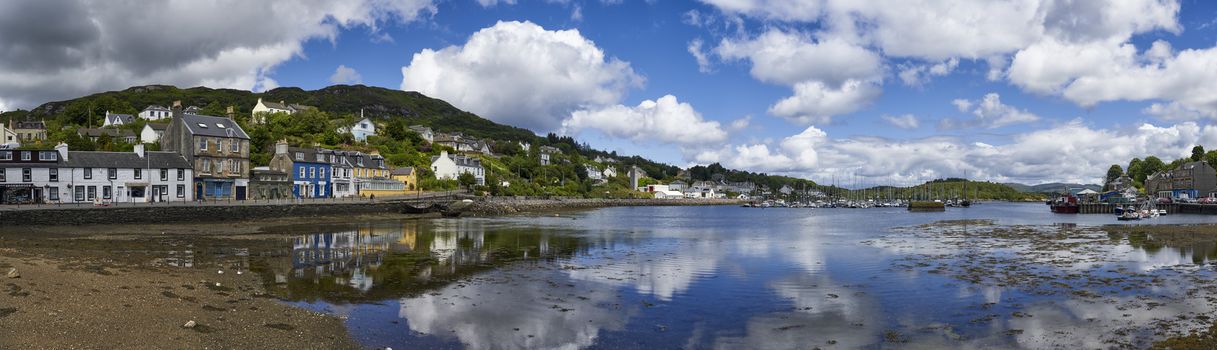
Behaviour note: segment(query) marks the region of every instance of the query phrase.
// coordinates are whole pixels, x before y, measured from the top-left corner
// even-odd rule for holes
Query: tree
[[[1144,162],[1139,158],[1133,158],[1130,162],[1126,168],[1129,175],[1131,177],[1137,182],[1143,183],[1147,175],[1144,170]]]
[[[1153,174],[1164,170],[1168,170],[1166,164],[1160,159],[1155,156],[1148,156],[1143,162],[1143,172],[1144,178],[1140,179],[1141,182],[1144,182],[1145,178]]]
[[[1107,189],[1107,184],[1124,174],[1123,168],[1116,164],[1112,164],[1107,172],[1104,184],[1104,188]]]
[[[465,172],[458,175],[458,183],[468,189],[472,187],[476,182],[476,177],[471,173]]]
[[[1204,149],[1201,145],[1197,145],[1192,148],[1191,154],[1191,161],[1200,161],[1204,159],[1205,153]]]

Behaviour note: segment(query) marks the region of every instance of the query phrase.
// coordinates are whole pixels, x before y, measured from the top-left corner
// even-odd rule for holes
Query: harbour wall
[[[402,209],[402,204],[387,202],[356,202],[350,203],[304,204],[270,204],[254,205],[248,204],[218,205],[212,204],[200,205],[146,206],[116,207],[49,207],[14,210],[0,210],[0,225],[11,226],[46,225],[136,224],[189,223],[234,221],[274,218],[396,213]]]

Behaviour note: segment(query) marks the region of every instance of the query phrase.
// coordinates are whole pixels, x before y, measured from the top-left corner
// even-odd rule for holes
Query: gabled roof
[[[152,123],[150,122],[145,124],[145,126],[157,131],[165,131],[168,127],[168,123]]]
[[[77,131],[78,135],[86,137],[99,137],[104,134],[113,137],[134,137],[135,133],[130,130],[126,129],[102,128],[79,128]]]
[[[133,152],[104,152],[82,151],[69,151],[66,166],[73,167],[108,168],[172,168],[187,169],[193,166],[183,157],[175,152],[163,152],[159,151],[145,152],[145,157],[140,157]]]
[[[106,117],[107,121],[112,124],[119,123],[127,124],[133,122],[135,118],[134,116],[127,114],[108,114]]]
[[[45,123],[42,121],[18,121],[13,123],[12,129],[45,129]]]
[[[414,168],[412,167],[401,167],[403,168],[398,168],[393,170],[390,175],[408,176],[412,174],[413,174]]]
[[[193,114],[183,114],[179,117],[181,121],[186,127],[189,134],[194,135],[221,137],[228,137],[242,139],[249,139],[249,137],[241,127],[234,121],[225,117],[206,116]]]
[[[143,110],[146,111],[170,111],[170,109],[169,108],[157,105],[149,105]]]
[[[449,154],[448,157],[450,159],[459,167],[473,167],[478,168],[482,167],[480,158]],[[434,156],[430,158],[432,163],[438,160],[441,156]]]

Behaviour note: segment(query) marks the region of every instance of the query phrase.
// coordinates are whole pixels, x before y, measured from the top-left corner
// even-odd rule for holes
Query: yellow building
[[[392,179],[397,180],[404,183],[406,191],[418,190],[417,174],[412,167],[405,167],[392,170],[391,175]]]

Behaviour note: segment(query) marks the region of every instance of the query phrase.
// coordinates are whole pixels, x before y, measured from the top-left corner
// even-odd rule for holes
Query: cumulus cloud
[[[250,89],[278,86],[269,76],[276,66],[302,53],[302,42],[313,39],[336,40],[339,29],[361,26],[371,28],[375,34],[381,24],[389,21],[410,22],[437,11],[432,0],[367,0],[336,2],[315,0],[248,1],[222,0],[203,2],[166,0],[131,2],[105,2],[76,0],[20,1],[0,2],[0,97],[14,106],[28,108],[45,101],[73,97],[101,90],[119,89],[141,84],[165,84]]]
[[[426,49],[414,55],[409,65],[402,68],[402,90],[414,90],[441,99],[495,121],[542,131],[556,130],[564,119],[576,110],[602,107],[618,103],[629,88],[642,86],[644,79],[635,73],[628,62],[606,57],[605,53],[576,30],[548,30],[530,22],[498,22],[471,35],[464,45],[447,47],[439,50]]]
[[[344,65],[339,65],[336,70],[329,79],[330,82],[336,84],[357,84],[362,83],[362,77],[355,69],[347,67]]]
[[[687,50],[694,58],[698,66],[699,72],[704,73],[710,73],[714,70],[712,69],[708,55],[703,50],[704,42],[700,39],[695,39],[689,42]]]
[[[813,127],[779,142],[732,145],[698,155],[700,162],[721,162],[724,166],[819,179],[829,179],[835,174],[859,174],[873,183],[912,184],[939,177],[959,176],[966,172],[970,177],[999,182],[1012,181],[1034,183],[1057,181],[1092,183],[1100,180],[1110,164],[1125,164],[1132,158],[1153,155],[1168,160],[1186,156],[1195,144],[1217,144],[1217,126],[1202,126],[1190,121],[1168,126],[1145,124],[1129,129],[1096,129],[1076,120],[1052,128],[1015,135],[1006,144],[998,145],[967,141],[956,137],[934,137],[910,140],[900,140],[872,137],[829,138],[827,134]]]
[[[1217,114],[1217,95],[1208,92],[1217,76],[1217,46],[1173,50],[1167,42],[1159,41],[1140,49],[1131,41],[1135,35],[1156,32],[1179,34],[1182,30],[1178,17],[1181,6],[1178,0],[1127,0],[1081,1],[1040,0],[1017,1],[931,0],[896,1],[801,0],[701,0],[728,15],[750,17],[769,22],[816,23],[814,35],[820,42],[842,41],[887,57],[946,63],[937,72],[951,73],[954,60],[983,60],[989,67],[985,78],[995,81],[1005,79],[1026,91],[1062,97],[1080,106],[1087,107],[1110,101],[1150,101],[1163,103],[1150,115],[1155,115],[1168,106],[1175,106],[1171,117],[1211,117]],[[918,86],[934,75],[934,66],[905,64],[899,67],[898,77],[907,85]]]
[[[843,40],[815,40],[806,34],[775,29],[771,29],[756,37],[744,39],[724,39],[713,51],[725,60],[747,60],[751,65],[750,74],[760,81],[793,87],[794,95],[778,102],[769,109],[770,113],[801,124],[830,122],[833,116],[851,113],[865,107],[881,94],[882,63],[878,54]]]
[[[917,129],[920,125],[919,120],[915,116],[911,114],[906,114],[898,116],[885,115],[881,118],[888,123],[898,128],[905,129]]]
[[[696,158],[696,154],[727,141],[728,135],[719,122],[707,120],[688,103],[680,102],[675,96],[667,95],[655,100],[646,100],[635,106],[614,105],[591,110],[582,110],[572,113],[571,117],[562,122],[562,134],[575,134],[584,130],[597,130],[615,138],[628,139],[638,144],[664,144],[675,145],[684,153]],[[746,127],[748,118],[744,118],[742,124]],[[737,126],[740,121],[736,121],[731,127]]]
[[[945,129],[964,127],[975,127],[993,129],[1016,124],[1034,122],[1040,120],[1038,116],[1024,110],[1002,103],[998,93],[988,93],[981,100],[975,101],[957,99],[952,102],[960,111],[972,114],[976,118],[965,120],[943,119],[939,126]]]
[[[898,75],[902,82],[908,86],[920,86],[926,84],[934,77],[947,75],[954,71],[958,66],[959,62],[958,58],[953,58],[934,64],[909,64],[901,65]]]

